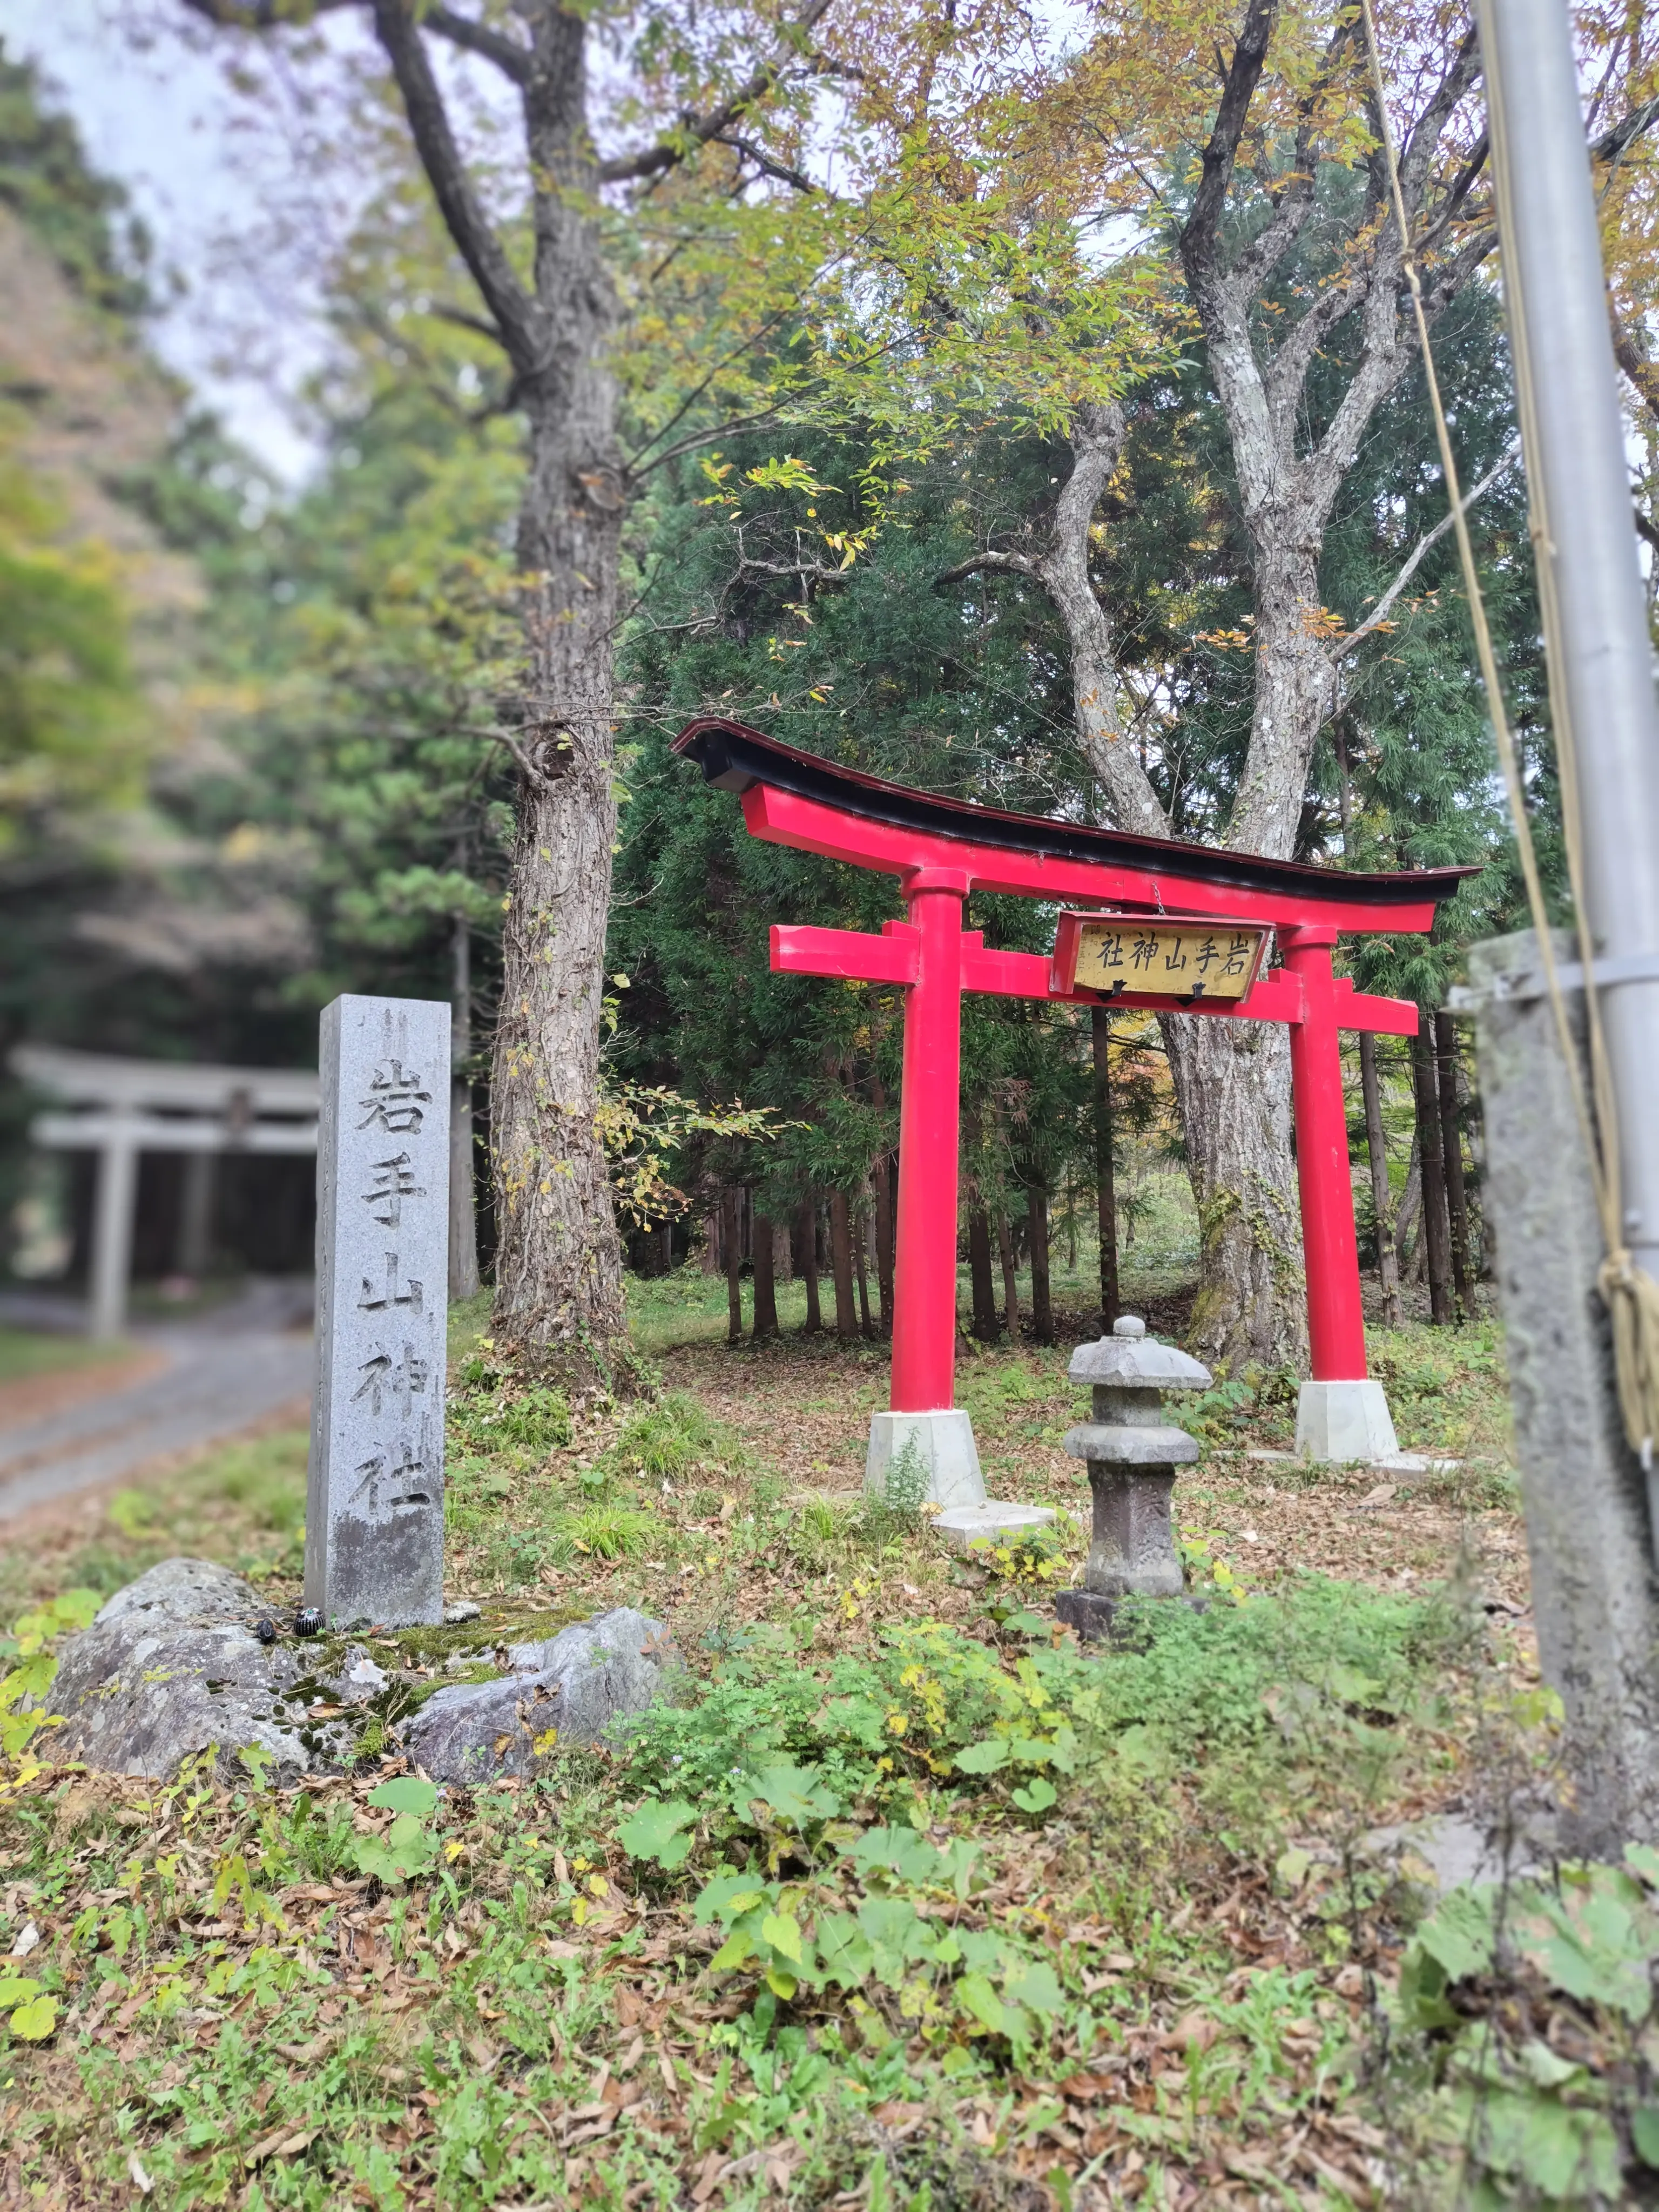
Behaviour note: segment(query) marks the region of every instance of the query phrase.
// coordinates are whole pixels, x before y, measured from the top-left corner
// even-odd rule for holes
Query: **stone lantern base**
[[[1103,1639],[1110,1636],[1120,1600],[1084,1589],[1072,1589],[1057,1593],[1054,1604],[1055,1616],[1060,1623],[1073,1629],[1081,1641],[1086,1642]]]

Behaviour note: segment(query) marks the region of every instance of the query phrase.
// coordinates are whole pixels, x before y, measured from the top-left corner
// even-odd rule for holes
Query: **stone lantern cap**
[[[1081,1346],[1074,1352],[1067,1373],[1073,1382],[1139,1390],[1208,1388],[1212,1379],[1209,1369],[1178,1348],[1147,1337],[1144,1319],[1126,1314],[1116,1320],[1112,1334]]]
[[[1162,1391],[1204,1388],[1212,1380],[1207,1368],[1179,1349],[1147,1338],[1144,1320],[1127,1315],[1119,1317],[1112,1334],[1078,1348],[1068,1368],[1071,1381],[1092,1386],[1092,1421],[1068,1431],[1062,1446],[1069,1455],[1103,1465],[1146,1470],[1194,1462],[1200,1449],[1195,1438],[1159,1419]]]

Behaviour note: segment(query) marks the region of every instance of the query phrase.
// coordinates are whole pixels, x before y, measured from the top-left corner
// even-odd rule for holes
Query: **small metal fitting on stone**
[[[304,1608],[296,1613],[294,1622],[295,1635],[303,1638],[313,1637],[322,1632],[325,1626],[325,1615],[319,1608]]]
[[[1195,1438],[1162,1419],[1164,1390],[1204,1389],[1212,1380],[1208,1369],[1178,1348],[1146,1337],[1145,1320],[1127,1314],[1118,1319],[1110,1335],[1077,1348],[1068,1369],[1070,1380],[1092,1387],[1092,1419],[1066,1433],[1063,1449],[1087,1464],[1094,1507],[1091,1541],[1080,1589],[1058,1594],[1057,1616],[1087,1639],[1109,1632],[1118,1602],[1127,1595],[1178,1596],[1185,1586],[1171,1523],[1171,1497],[1176,1467],[1197,1461],[1200,1448]]]

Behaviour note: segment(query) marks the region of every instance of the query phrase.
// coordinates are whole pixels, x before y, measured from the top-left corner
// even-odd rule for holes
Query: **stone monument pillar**
[[[1069,1431],[1063,1443],[1066,1453],[1086,1462],[1092,1494],[1092,1536],[1081,1588],[1058,1594],[1056,1614],[1086,1639],[1109,1632],[1118,1601],[1128,1595],[1177,1596],[1185,1586],[1171,1523],[1171,1500],[1176,1467],[1197,1461],[1200,1448],[1194,1437],[1162,1420],[1163,1390],[1208,1387],[1210,1370],[1179,1349],[1147,1338],[1144,1319],[1124,1314],[1115,1323],[1112,1334],[1078,1348],[1068,1368],[1071,1381],[1092,1384],[1092,1420]]]
[[[443,1002],[342,995],[321,1014],[317,1240],[317,1359],[307,1492],[304,1600],[332,1627],[372,1623],[394,1626],[439,1622],[442,1616],[444,1423],[447,1285],[450,1007]]]

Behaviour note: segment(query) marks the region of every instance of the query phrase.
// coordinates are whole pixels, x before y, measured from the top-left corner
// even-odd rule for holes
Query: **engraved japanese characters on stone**
[[[376,1125],[399,1135],[420,1131],[425,1110],[431,1103],[432,1091],[421,1086],[420,1074],[405,1071],[399,1060],[393,1059],[377,1067],[369,1087],[369,1095],[359,1101],[365,1118],[356,1125],[360,1131]]]
[[[356,1468],[357,1480],[346,1502],[374,1521],[408,1512],[428,1510],[436,1502],[430,1468],[426,1423],[422,1421],[418,1445],[405,1437],[387,1449],[376,1451]]]
[[[368,1275],[362,1279],[362,1293],[358,1302],[359,1310],[380,1311],[405,1307],[418,1314],[423,1310],[423,1285],[422,1280],[410,1279],[401,1289],[400,1261],[397,1251],[386,1252],[384,1281],[379,1284]]]
[[[365,1620],[400,1626],[441,1620],[443,1602],[443,1404],[448,1209],[449,1010],[443,1003],[352,995],[339,998],[323,1014],[319,1167],[318,1381],[307,1518],[307,1600],[337,1627]]]
[[[410,1153],[404,1152],[371,1164],[372,1187],[360,1194],[370,1210],[370,1218],[382,1227],[397,1230],[401,1225],[403,1200],[428,1195],[424,1186],[416,1183]]]
[[[379,1418],[384,1404],[400,1404],[404,1419],[411,1417],[413,1395],[425,1393],[429,1373],[428,1363],[416,1357],[413,1346],[405,1342],[396,1357],[377,1343],[369,1357],[360,1364],[359,1371],[364,1378],[352,1395],[353,1403],[368,1398],[373,1413]]]

